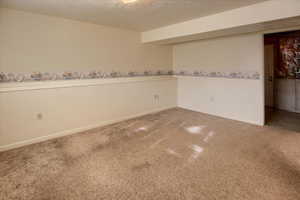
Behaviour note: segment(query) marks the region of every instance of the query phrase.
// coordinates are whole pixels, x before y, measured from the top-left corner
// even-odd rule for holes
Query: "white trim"
[[[175,106],[168,106],[166,107],[149,111],[146,111],[138,114],[132,115],[126,117],[122,117],[118,119],[104,121],[96,124],[88,125],[90,126],[81,127],[69,130],[66,130],[48,135],[27,140],[14,143],[2,146],[0,146],[0,152],[6,151],[17,148],[25,146],[32,144],[43,142],[48,140],[57,138],[61,137],[78,133],[96,128],[112,124],[138,117],[153,113],[159,112],[165,110],[177,107]]]
[[[230,116],[226,116],[213,114],[201,111],[202,110],[192,108],[188,106],[184,106],[178,105],[179,108],[181,108],[192,111],[205,114],[208,115],[219,117],[225,119],[233,120],[236,121],[250,124],[258,126],[264,126],[264,124],[260,122],[256,121],[246,120],[242,119],[238,119]]]
[[[177,79],[170,75],[163,75],[161,76],[137,77],[119,78],[117,78],[97,79],[75,80],[71,80],[51,81],[31,82],[9,83],[1,83],[0,86],[0,93],[13,92],[19,91],[34,90],[49,89],[60,88],[77,87],[92,86],[97,85],[112,84],[129,83],[136,82],[151,81],[172,80]]]

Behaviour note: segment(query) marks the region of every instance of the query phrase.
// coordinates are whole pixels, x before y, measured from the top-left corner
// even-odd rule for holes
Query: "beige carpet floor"
[[[82,133],[21,148],[6,152],[0,153],[0,200],[7,200],[99,200],[103,199],[124,200],[174,200],[178,199],[189,200],[300,200],[300,133],[288,131],[279,128],[261,127],[211,116],[182,109],[172,109],[166,111],[130,120]]]

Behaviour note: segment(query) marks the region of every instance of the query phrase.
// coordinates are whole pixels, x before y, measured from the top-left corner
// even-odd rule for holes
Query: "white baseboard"
[[[173,108],[177,107],[175,106],[170,106],[162,108],[161,108],[148,111],[137,114],[124,117],[117,119],[100,122],[101,123],[90,125],[85,127],[81,127],[69,130],[67,130],[55,133],[45,136],[35,138],[23,141],[10,144],[2,146],[0,146],[0,152],[6,151],[17,148],[25,146],[32,144],[38,143],[52,139],[74,134],[78,133],[92,129],[112,124],[126,120],[154,113]]]
[[[264,126],[264,122],[260,123],[256,121],[244,120],[239,119],[227,116],[218,115],[210,113],[204,112],[200,110],[195,109],[187,106],[182,106],[178,105],[179,108],[181,108],[193,111],[202,113],[214,116],[219,117],[226,119],[242,122],[258,126]]]

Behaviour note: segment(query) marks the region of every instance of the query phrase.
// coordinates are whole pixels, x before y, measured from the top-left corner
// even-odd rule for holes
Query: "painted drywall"
[[[172,67],[172,47],[168,46],[158,46],[141,44],[141,33],[132,31],[108,27],[60,18],[1,8],[0,13],[0,72],[13,72],[17,73],[32,72],[44,72],[83,71],[100,70],[109,72],[116,71],[124,72],[131,71],[158,70],[170,70]]]
[[[275,107],[279,109],[288,111],[292,112],[296,112],[300,113],[300,80],[294,79],[275,79]]]
[[[165,43],[173,43],[206,38],[220,36],[224,36],[230,34],[239,34],[247,32],[254,32],[268,30],[269,28],[276,29],[300,25],[299,24],[300,8],[300,0],[272,0],[227,11],[220,13],[183,22],[147,31],[142,33],[142,41],[145,43],[156,42]],[[286,19],[293,19],[279,24],[273,24],[278,20],[284,20]]]
[[[262,78],[256,80],[200,77],[179,77],[177,79],[157,80],[122,83],[117,84],[85,85],[73,87],[61,87],[19,91],[6,91],[0,92],[0,146],[2,150],[20,146],[80,131],[155,111],[172,107],[178,106],[198,111],[256,124],[263,124],[263,83]],[[0,71],[17,73],[37,71],[48,72],[101,70],[112,71],[170,70],[174,61],[174,70],[199,70],[209,72],[259,72],[262,77],[263,62],[263,48],[262,35],[257,34],[207,40],[177,45],[173,48],[168,46],[161,46],[145,45],[140,43],[140,34],[136,32],[106,27],[74,21],[5,9],[1,9],[0,16]],[[159,94],[159,100],[153,97]],[[41,113],[42,119],[38,118]]]
[[[173,61],[175,70],[192,71],[197,70],[207,72],[235,72],[233,73],[257,71],[260,75],[260,78],[256,80],[201,77],[178,77],[178,106],[189,109],[210,114],[260,125],[264,125],[264,96],[263,73],[263,38],[262,34],[249,34],[230,37],[225,37],[216,39],[200,41],[175,45],[173,51]]]
[[[47,81],[16,83],[0,83],[0,150],[5,150],[92,128],[159,110],[176,106],[176,80],[171,77],[165,79],[157,75],[154,79],[147,77],[131,77],[129,82],[117,81],[123,78],[115,78],[112,82],[106,79],[84,80],[69,80],[75,82],[71,88],[69,83],[62,82],[61,88],[59,85],[60,81]],[[89,72],[94,70],[108,72],[154,71],[159,70],[167,71],[172,69],[172,47],[166,46],[145,45],[140,42],[142,36],[137,32],[108,27],[20,11],[0,8],[0,72],[16,74],[21,73],[44,72],[56,73],[67,72]],[[17,90],[1,90],[6,87],[13,88],[18,86]],[[97,84],[85,84],[85,81],[95,81]],[[28,89],[36,84],[41,89]],[[25,90],[19,90],[21,88],[28,88]],[[141,79],[145,81],[133,81]],[[39,120],[39,114],[43,116]]]
[[[157,80],[141,80],[134,82],[111,83],[107,84],[47,89],[42,89],[0,92],[0,111],[1,115],[0,122],[0,150],[5,150],[28,144],[37,142],[52,138],[82,131],[148,113],[177,106],[176,98],[177,94],[175,78],[170,77],[168,78],[157,78]],[[43,115],[40,118],[39,114]]]

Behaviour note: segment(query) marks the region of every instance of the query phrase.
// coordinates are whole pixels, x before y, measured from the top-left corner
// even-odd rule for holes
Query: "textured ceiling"
[[[224,11],[257,3],[262,2],[267,0],[138,0],[138,2],[131,4],[125,4],[120,0],[0,0],[0,6],[44,14],[85,21],[105,25],[136,30],[140,31],[144,31],[188,20],[195,18],[209,15]]]

